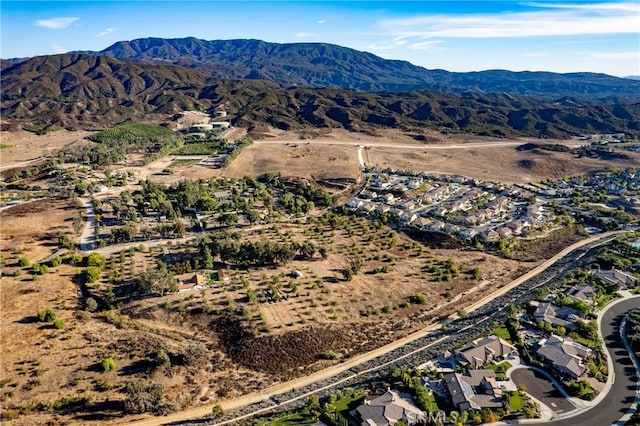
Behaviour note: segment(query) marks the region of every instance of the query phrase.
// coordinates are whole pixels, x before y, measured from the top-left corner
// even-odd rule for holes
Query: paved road
[[[607,395],[595,406],[577,416],[555,421],[551,421],[544,424],[551,424],[555,426],[602,426],[614,424],[627,413],[635,398],[635,390],[639,383],[637,373],[627,352],[620,338],[620,325],[623,318],[630,310],[640,307],[640,297],[635,297],[621,302],[614,305],[605,312],[601,324],[601,330],[605,344],[613,362],[614,383]]]
[[[92,200],[84,198],[86,199],[82,199],[83,204],[87,211],[87,221],[84,229],[80,238],[80,250],[85,251],[89,251],[95,248],[96,238],[96,220]]]
[[[543,373],[526,368],[520,368],[512,371],[511,376],[512,381],[518,385],[523,384],[526,388],[528,393],[536,399],[546,405],[558,415],[572,411],[576,408],[552,383]]]

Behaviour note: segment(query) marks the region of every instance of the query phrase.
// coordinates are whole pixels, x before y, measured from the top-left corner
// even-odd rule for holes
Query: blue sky
[[[589,71],[621,76],[640,75],[640,0],[561,1],[549,0],[515,1],[373,1],[180,1],[25,1],[1,0],[0,4],[1,20],[0,57],[7,58],[59,53],[74,50],[100,50],[118,41],[146,37],[174,38],[191,36],[206,39],[254,38],[277,43],[306,42],[327,42],[370,52],[388,59],[401,59],[431,69],[439,68],[454,71],[471,71],[498,69],[564,72]]]

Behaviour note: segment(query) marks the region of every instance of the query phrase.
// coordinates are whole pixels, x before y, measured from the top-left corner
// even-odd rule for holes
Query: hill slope
[[[593,99],[620,99],[628,101],[640,101],[640,82],[594,73],[581,73],[561,74],[546,72],[515,72],[498,70],[464,73],[455,73],[442,70],[430,70],[413,65],[406,61],[386,60],[372,54],[335,45],[320,43],[303,43],[281,44],[246,39],[209,41],[193,38],[170,39],[154,38],[145,38],[129,41],[121,41],[99,52],[82,52],[92,54],[186,66],[200,69],[214,77],[221,78],[241,78],[270,80],[284,84],[317,87],[339,87],[349,89],[369,91],[390,91],[433,90],[452,92],[462,92],[472,90],[539,96],[554,99],[566,96]]]
[[[183,110],[208,110],[224,103],[231,114],[235,124],[250,127],[263,122],[284,129],[306,126],[325,127],[340,127],[356,131],[377,127],[391,127],[414,129],[425,127],[500,136],[521,135],[555,137],[599,132],[603,133],[622,132],[632,134],[640,134],[640,104],[610,106],[567,98],[554,102],[529,97],[473,92],[459,94],[430,91],[403,93],[382,93],[358,92],[332,88],[317,89],[293,87],[285,88],[273,82],[249,80],[215,80],[199,71],[179,66],[131,63],[108,57],[68,54],[38,57],[4,68],[1,79],[3,118],[60,125],[71,128],[98,128],[133,119],[139,120],[151,113],[168,115]]]

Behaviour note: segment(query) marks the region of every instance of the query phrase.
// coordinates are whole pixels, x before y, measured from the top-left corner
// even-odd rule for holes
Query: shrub
[[[113,358],[110,357],[106,358],[101,362],[101,366],[102,366],[104,372],[107,373],[111,372],[117,369],[117,366]]]
[[[163,386],[155,383],[149,383],[146,381],[137,379],[127,383],[125,386],[124,392],[126,396],[124,403],[124,412],[131,414],[139,414],[147,412],[157,412],[162,408]]]
[[[211,417],[215,419],[217,419],[223,417],[225,413],[221,405],[217,404],[212,408]]]
[[[60,256],[54,256],[50,261],[50,263],[52,267],[56,267],[62,264],[62,260]]]
[[[57,315],[56,314],[52,309],[48,308],[46,309],[38,312],[37,316],[40,322],[51,322],[56,320],[57,319]]]
[[[89,312],[96,312],[98,308],[98,304],[96,300],[92,297],[88,297],[85,303],[85,310]]]
[[[320,358],[322,359],[329,360],[333,360],[337,359],[338,356],[337,355],[334,351],[329,350],[319,355]]]
[[[82,256],[78,254],[73,254],[70,259],[70,264],[73,265],[77,265],[81,263],[82,261]]]
[[[60,329],[64,328],[65,324],[64,320],[60,319],[57,319],[53,321],[53,325],[56,329]]]
[[[425,294],[421,293],[416,293],[414,296],[414,298],[415,302],[419,304],[423,304],[427,302],[427,297]]]
[[[30,265],[30,261],[26,258],[24,257],[20,257],[18,260],[19,266],[24,267],[28,266]]]

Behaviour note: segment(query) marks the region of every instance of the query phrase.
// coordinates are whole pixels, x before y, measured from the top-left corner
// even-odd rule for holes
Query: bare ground
[[[24,131],[0,132],[0,142],[11,147],[1,149],[0,154],[1,162],[3,167],[15,163],[29,160],[50,154],[69,145],[86,142],[83,138],[95,132],[83,131],[78,131],[56,130],[41,136],[30,132]]]

